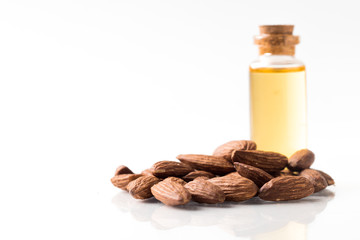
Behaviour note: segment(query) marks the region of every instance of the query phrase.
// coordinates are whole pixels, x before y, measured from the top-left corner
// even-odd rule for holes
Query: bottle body
[[[299,149],[306,148],[307,144],[307,136],[306,83],[305,68],[304,64],[292,56],[282,55],[262,55],[250,65],[250,103],[251,139],[256,142],[260,150],[274,151],[289,156]]]

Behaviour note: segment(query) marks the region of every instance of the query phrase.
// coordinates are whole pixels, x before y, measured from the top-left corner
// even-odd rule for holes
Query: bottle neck
[[[296,58],[292,55],[281,55],[266,53],[261,55],[258,58],[250,64],[250,68],[256,69],[259,68],[295,68],[299,67],[304,66],[304,63]]]

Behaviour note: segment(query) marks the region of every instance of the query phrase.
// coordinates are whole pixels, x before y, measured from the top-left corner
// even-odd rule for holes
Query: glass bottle
[[[299,149],[306,148],[307,142],[306,89],[305,66],[301,61],[295,58],[295,45],[299,43],[299,37],[293,35],[293,25],[264,25],[260,27],[260,35],[255,37],[255,44],[259,45],[259,57],[250,66],[250,103],[251,139],[257,143],[259,150],[275,151],[283,154],[289,156]]]

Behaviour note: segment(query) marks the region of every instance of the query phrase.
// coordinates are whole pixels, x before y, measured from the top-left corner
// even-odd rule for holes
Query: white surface
[[[255,239],[270,238],[266,232],[277,231],[277,239],[286,239],[289,229],[301,230],[306,224],[307,239],[358,239],[356,219],[360,213],[358,205],[360,183],[358,179],[360,120],[358,106],[360,101],[358,68],[360,51],[359,15],[357,1],[102,1],[13,1],[1,0],[0,6],[0,239],[115,239],[148,237],[162,239],[194,238],[200,236],[210,239],[235,238]],[[118,164],[125,164],[135,171],[140,171],[159,160],[172,159],[179,153],[211,153],[216,146],[228,140],[249,138],[248,89],[248,64],[256,57],[257,49],[252,43],[252,36],[258,33],[257,24],[296,24],[295,33],[301,35],[301,43],[297,48],[297,56],[307,65],[309,112],[309,146],[317,155],[314,167],[329,172],[338,184],[320,196],[289,204],[258,204],[254,202],[214,207],[191,205],[190,209],[172,209],[153,202],[143,203],[131,199],[112,186],[109,180]]]

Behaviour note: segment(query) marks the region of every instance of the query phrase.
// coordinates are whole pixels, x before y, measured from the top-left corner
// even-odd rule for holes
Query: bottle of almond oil
[[[295,58],[295,45],[299,43],[299,37],[293,35],[293,25],[264,25],[260,27],[260,34],[255,37],[255,43],[259,48],[259,58],[250,64],[250,104],[251,126],[251,138],[258,144],[258,149],[278,152],[288,156],[300,149],[306,148],[307,142],[306,86],[305,67],[303,63]]]

